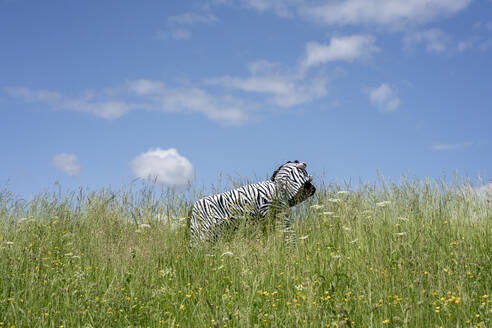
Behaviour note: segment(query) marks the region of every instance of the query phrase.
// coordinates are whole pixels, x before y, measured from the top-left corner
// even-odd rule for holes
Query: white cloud
[[[448,143],[436,143],[431,146],[432,151],[433,150],[440,151],[451,150],[462,149],[470,146],[474,144],[471,142],[465,142],[463,143],[450,144]]]
[[[427,52],[432,53],[439,53],[443,52],[447,49],[450,38],[447,34],[442,31],[438,29],[429,29],[422,31],[416,32],[406,35],[404,39],[404,49],[408,51],[413,51],[416,45],[423,43],[425,46]]]
[[[277,74],[281,68],[279,64],[270,62],[266,60],[260,60],[248,63],[248,69],[251,74],[256,75]]]
[[[224,5],[236,5],[240,7],[245,8],[252,9],[262,13],[270,11],[279,16],[284,17],[292,16],[295,12],[295,9],[306,0],[208,0],[208,2],[203,2],[200,6],[204,9],[209,10],[211,6]]]
[[[130,162],[130,166],[133,172],[138,178],[155,180],[160,183],[170,185],[184,185],[193,178],[193,166],[188,159],[180,155],[175,148],[166,149],[154,148],[137,156]]]
[[[309,42],[306,46],[306,52],[300,63],[301,69],[306,69],[323,64],[327,62],[341,60],[351,62],[358,59],[366,58],[379,51],[379,50],[374,44],[375,40],[374,37],[365,35],[351,35],[353,36],[339,37],[332,37],[328,45],[320,44],[316,42]]]
[[[140,80],[127,81],[127,86],[129,90],[143,96],[148,95],[157,94],[163,92],[165,89],[165,85],[163,82],[159,81],[147,80],[142,79]]]
[[[131,111],[184,112],[197,113],[225,125],[239,125],[249,120],[252,109],[271,107],[291,107],[310,102],[325,97],[328,93],[329,78],[319,70],[314,71],[309,69],[333,61],[339,60],[352,61],[368,57],[379,50],[374,44],[374,39],[370,36],[353,35],[344,37],[333,37],[328,45],[324,45],[312,42],[306,46],[306,52],[291,69],[265,60],[253,62],[248,65],[250,76],[242,77],[226,76],[204,79],[200,85],[191,85],[171,87],[162,81],[141,79],[127,81],[122,85],[96,92],[89,92],[81,96],[67,96],[60,93],[43,90],[40,91],[22,87],[8,87],[3,90],[10,96],[19,98],[27,102],[35,102],[49,105],[55,109],[85,112],[106,119],[116,119]],[[265,99],[251,100],[227,93],[230,89],[263,95]],[[226,90],[210,92],[212,86],[219,86]]]
[[[277,16],[291,16],[293,13],[293,8],[299,5],[304,1],[300,0],[240,0],[241,4],[246,7],[254,9],[260,12],[270,11],[274,12]]]
[[[214,5],[237,5],[241,7],[253,9],[261,13],[268,11],[283,17],[299,16],[309,21],[315,21],[322,24],[343,26],[348,25],[375,25],[399,29],[427,23],[443,18],[453,16],[468,6],[473,0],[209,0],[208,4],[201,7],[208,9]]]
[[[22,87],[4,87],[4,91],[11,96],[16,97],[23,98],[27,102],[35,102],[54,103],[58,102],[62,100],[62,96],[58,93],[45,90],[40,90],[34,91],[30,89]]]
[[[143,97],[154,109],[170,112],[188,111],[193,112],[200,113],[211,119],[227,125],[235,125],[243,123],[249,118],[245,110],[246,105],[240,100],[230,96],[215,96],[199,88],[195,87],[167,88],[164,83],[158,81],[144,80],[136,80],[134,81],[127,81],[128,90],[133,92]]]
[[[234,77],[228,76],[210,79],[207,80],[207,83],[219,85],[228,88],[238,89],[245,92],[253,92],[268,95],[267,101],[271,104],[281,107],[290,107],[314,100],[327,95],[327,79],[321,77],[312,79],[311,81],[302,81],[293,76],[267,75],[263,76],[253,76],[245,78]]]
[[[116,119],[131,111],[138,110],[147,110],[167,112],[192,112],[204,115],[208,118],[223,124],[230,125],[241,124],[248,120],[247,106],[240,100],[230,96],[218,96],[196,87],[183,87],[171,88],[166,86],[163,82],[148,80],[126,81],[124,86],[114,88],[107,92],[103,91],[97,94],[92,93],[79,97],[70,97],[54,92],[43,90],[39,91],[21,87],[8,87],[3,89],[9,96],[20,98],[27,102],[43,103],[59,110],[64,110],[84,112],[106,119]],[[132,96],[133,102],[125,100]]]
[[[377,106],[380,112],[391,112],[396,110],[400,106],[400,101],[394,90],[386,83],[382,83],[379,87],[373,88],[369,88],[365,91],[369,96],[370,100],[373,105]]]
[[[301,15],[307,18],[314,19],[322,23],[333,25],[349,25],[372,24],[396,27],[402,27],[411,24],[422,24],[443,17],[451,16],[467,7],[471,2],[471,0],[346,0],[344,1],[325,1],[320,4],[319,2],[304,1],[303,5],[299,8]]]
[[[138,109],[139,107],[138,105],[134,105],[121,101],[113,101],[91,102],[86,101],[82,99],[66,99],[61,106],[64,109],[70,109],[76,111],[80,111],[89,113],[100,117],[106,119],[115,119],[119,118],[131,110]]]
[[[374,44],[373,36],[356,35],[342,37],[333,37],[328,45],[311,42],[307,44],[305,52],[293,69],[284,69],[278,64],[263,60],[256,61],[248,64],[250,76],[244,77],[225,76],[206,79],[205,84],[219,85],[225,88],[236,89],[244,92],[255,93],[266,95],[266,99],[269,104],[285,108],[307,103],[326,96],[328,92],[328,78],[319,73],[312,77],[308,76],[309,69],[333,61],[346,61],[350,62],[360,59],[367,58],[379,50]]]
[[[64,172],[70,176],[77,176],[80,174],[81,166],[77,163],[78,159],[75,154],[61,153],[52,157],[51,162],[52,166]]]
[[[42,103],[51,106],[56,109],[65,110],[70,110],[89,113],[105,119],[115,119],[120,117],[129,111],[140,108],[140,106],[135,104],[130,104],[122,101],[112,100],[96,100],[94,95],[90,94],[82,97],[66,97],[59,93],[45,90],[33,90],[23,87],[7,87],[3,89],[7,94],[13,97],[20,98],[29,103]]]

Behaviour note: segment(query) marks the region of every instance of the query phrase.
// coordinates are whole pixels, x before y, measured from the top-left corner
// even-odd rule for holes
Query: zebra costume
[[[311,183],[313,177],[306,172],[306,163],[297,161],[288,162],[278,168],[269,180],[247,185],[233,190],[199,199],[194,204],[188,216],[188,223],[190,230],[190,246],[199,241],[214,241],[223,229],[230,226],[237,227],[241,219],[249,219],[258,220],[265,217],[269,209],[276,208],[286,209],[302,202],[315,193],[316,189]],[[284,215],[284,232],[287,241],[295,245],[295,231],[291,228],[289,212]]]

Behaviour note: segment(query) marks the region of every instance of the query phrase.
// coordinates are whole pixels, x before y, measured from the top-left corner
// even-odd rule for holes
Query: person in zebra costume
[[[307,163],[296,161],[286,162],[277,169],[269,180],[247,185],[236,189],[202,198],[195,202],[188,216],[188,224],[190,231],[190,248],[198,241],[215,241],[223,230],[230,227],[234,228],[238,227],[242,220],[249,219],[255,221],[260,220],[266,216],[269,210],[275,210],[283,216],[283,224],[286,241],[294,245],[296,241],[295,231],[291,227],[291,220],[288,208],[300,203],[315,193],[316,189],[311,183],[313,177],[306,172]]]

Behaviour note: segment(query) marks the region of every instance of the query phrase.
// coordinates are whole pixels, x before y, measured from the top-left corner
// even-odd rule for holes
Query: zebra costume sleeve
[[[300,203],[315,193],[315,188],[311,183],[313,177],[306,172],[306,164],[298,161],[285,163],[276,170],[270,180],[248,185],[222,193],[202,198],[195,202],[189,216],[190,238],[190,246],[199,241],[214,241],[225,227],[237,225],[241,219],[260,219],[265,217],[270,209],[276,207],[287,208]],[[283,219],[285,239],[291,244],[295,244],[295,232],[291,227],[291,221],[289,213],[285,213]]]

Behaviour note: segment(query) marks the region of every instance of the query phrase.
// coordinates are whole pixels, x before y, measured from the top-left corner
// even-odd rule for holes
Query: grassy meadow
[[[18,199],[6,190],[0,191],[0,328],[9,327],[492,327],[492,208],[489,203],[479,201],[467,181],[451,184],[440,181],[423,181],[404,178],[396,184],[382,180],[375,184],[354,186],[322,185],[315,181],[319,192],[302,205],[294,208],[292,214],[296,219],[297,247],[286,247],[282,233],[267,223],[243,228],[232,236],[226,236],[214,245],[189,250],[184,216],[199,192],[164,190],[156,192],[152,186],[118,190],[45,192],[28,201]]]

